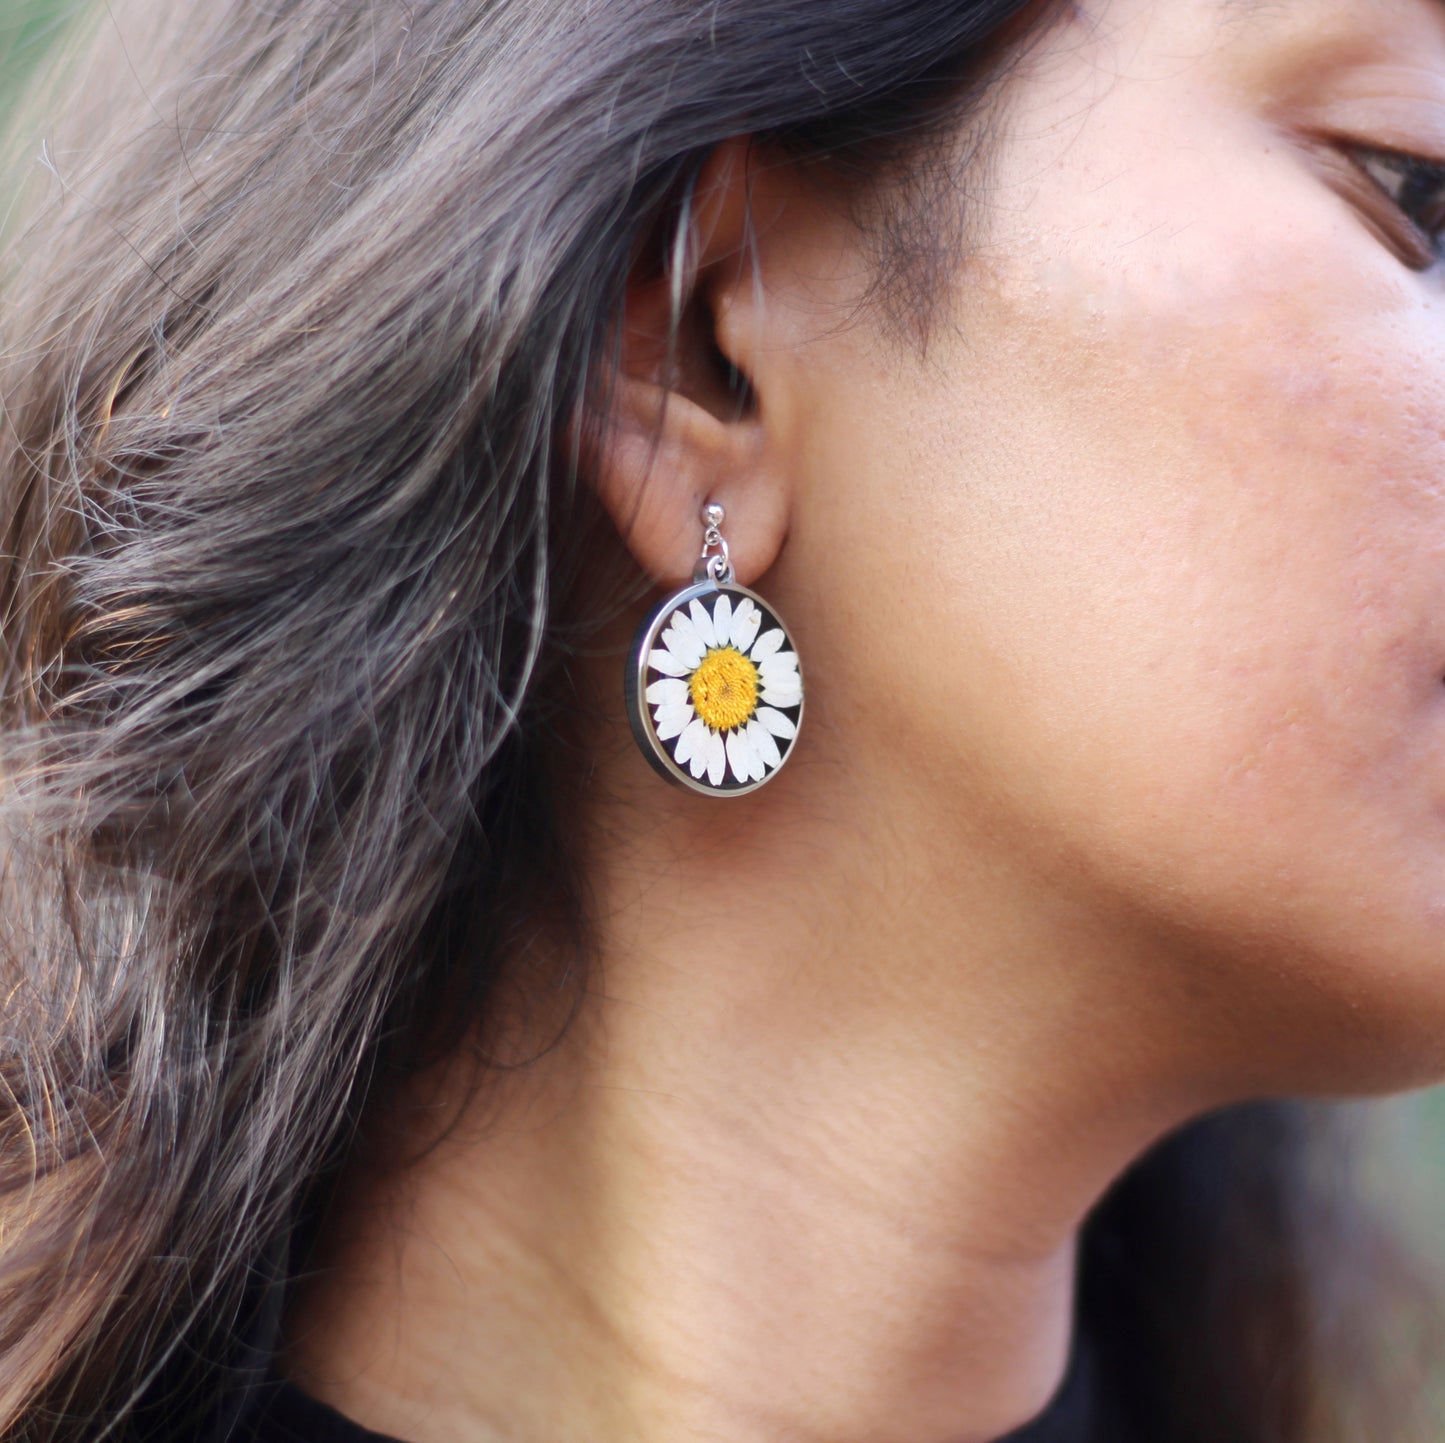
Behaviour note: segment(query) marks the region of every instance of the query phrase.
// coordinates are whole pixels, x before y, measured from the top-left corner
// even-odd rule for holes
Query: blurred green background
[[[81,8],[76,0],[0,0],[0,109],[8,110],[16,87],[26,71],[43,53],[67,17]]]
[[[1394,1204],[1404,1203],[1414,1224],[1420,1228],[1432,1253],[1445,1258],[1445,1087],[1397,1101],[1368,1105],[1381,1113],[1387,1142],[1371,1154],[1370,1190]],[[66,20],[91,8],[91,0],[0,0],[0,121],[10,113],[17,90],[26,74],[56,41]],[[0,200],[0,216],[8,209],[8,196]],[[208,0],[194,0],[199,7]]]

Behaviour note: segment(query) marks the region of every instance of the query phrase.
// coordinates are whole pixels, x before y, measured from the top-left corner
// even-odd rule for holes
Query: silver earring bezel
[[[709,577],[672,592],[651,610],[635,634],[625,670],[625,693],[627,714],[635,740],[649,763],[665,779],[694,793],[714,798],[745,796],[770,783],[786,766],[796,745],[806,707],[806,683],[801,655],[797,659],[802,698],[796,708],[787,709],[794,722],[795,736],[787,739],[780,763],[761,778],[745,783],[713,786],[704,779],[694,778],[685,766],[680,767],[657,736],[645,697],[650,657],[667,620],[677,609],[685,609],[693,599],[705,599],[723,592],[748,598],[782,629],[787,644],[797,654],[791,630],[774,605],[749,588],[732,581],[718,581]]]

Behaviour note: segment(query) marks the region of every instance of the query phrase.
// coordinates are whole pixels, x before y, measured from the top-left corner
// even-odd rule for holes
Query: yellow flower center
[[[758,675],[756,665],[731,645],[710,650],[693,673],[690,682],[691,701],[699,717],[715,731],[739,726],[751,717],[757,705]]]

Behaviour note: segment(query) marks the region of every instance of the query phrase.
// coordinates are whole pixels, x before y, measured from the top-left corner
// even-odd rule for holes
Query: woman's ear
[[[760,221],[750,175],[751,145],[745,137],[720,144],[703,167],[675,235],[660,250],[639,262],[630,278],[621,322],[594,394],[601,397],[600,412],[589,417],[586,432],[597,439],[584,448],[584,468],[630,553],[658,585],[673,587],[688,582],[701,547],[701,509],[710,500],[726,509],[725,532],[737,581],[747,585],[772,564],[786,531],[787,499],[773,449],[766,445],[767,404],[751,374],[749,345],[736,339],[737,327],[720,325],[728,296],[753,280],[755,230]]]

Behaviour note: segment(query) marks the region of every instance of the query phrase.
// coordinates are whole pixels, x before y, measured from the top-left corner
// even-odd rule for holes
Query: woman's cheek
[[[1059,297],[1057,267],[1038,347],[999,382],[983,413],[1011,417],[985,483],[970,485],[969,556],[954,567],[975,589],[978,627],[997,617],[1010,717],[998,733],[1060,769],[1054,800],[1130,851],[1163,858],[1179,838],[1216,861],[1295,877],[1315,858],[1325,881],[1330,846],[1356,857],[1358,841],[1402,830],[1443,858],[1434,820],[1445,782],[1439,703],[1445,671],[1445,511],[1428,472],[1445,473],[1440,434],[1420,419],[1419,358],[1399,348],[1399,319],[1361,313],[1298,274],[1292,294],[1285,274],[1206,304],[1169,307],[1155,293],[1108,313]],[[1072,331],[1059,320],[1071,310],[1090,323]],[[1028,332],[1003,315],[998,324],[1015,338]]]

